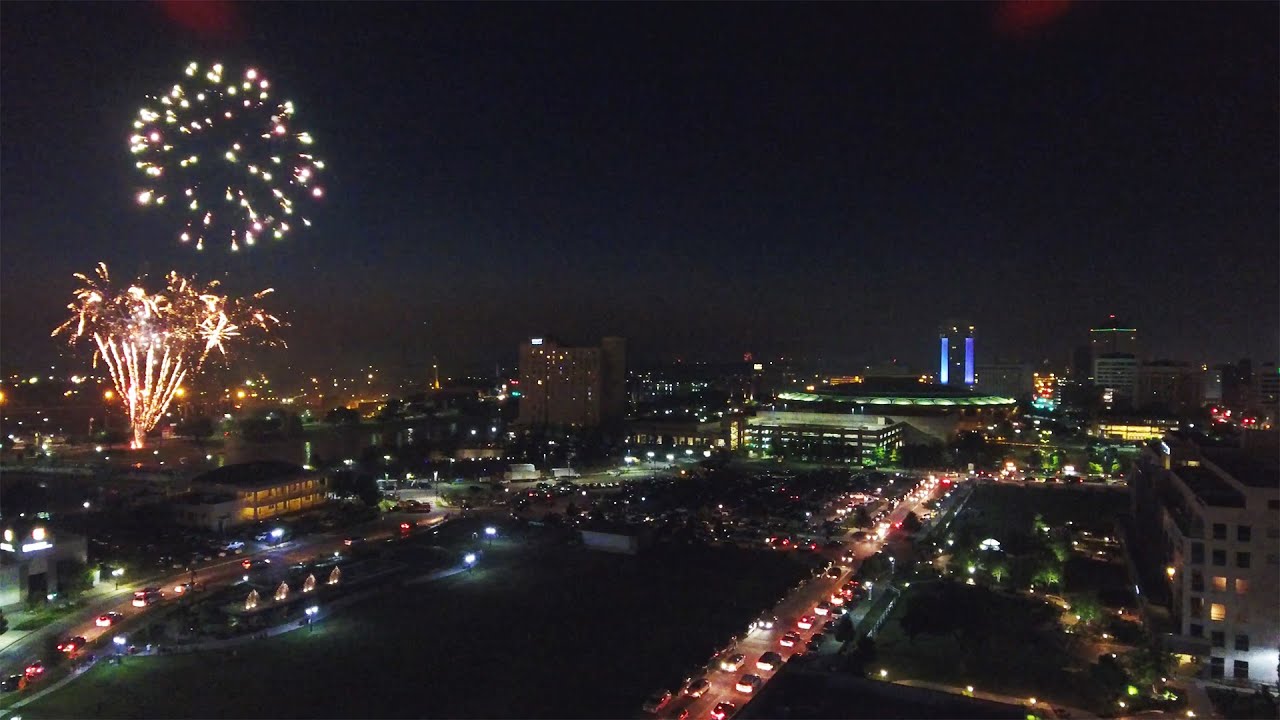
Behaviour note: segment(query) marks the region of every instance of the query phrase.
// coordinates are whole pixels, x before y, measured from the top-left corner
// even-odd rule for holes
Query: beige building
[[[226,466],[192,479],[193,492],[174,504],[175,519],[184,524],[220,531],[230,527],[262,521],[315,508],[327,502],[328,478],[290,463],[274,461],[259,461]]]
[[[549,338],[534,338],[520,347],[519,359],[520,381],[520,401],[519,424],[530,426],[595,427],[620,423],[625,418],[625,341],[620,338],[605,338],[600,347],[566,347]]]
[[[1280,466],[1277,462],[1275,438],[1259,434],[1253,439],[1267,442],[1260,447],[1200,449],[1192,443],[1171,435],[1140,458],[1130,479],[1137,538],[1147,563],[1160,563],[1157,574],[1165,578],[1175,628],[1168,647],[1185,661],[1200,664],[1200,676],[1210,681],[1242,686],[1277,685],[1277,649],[1280,645],[1280,515]]]

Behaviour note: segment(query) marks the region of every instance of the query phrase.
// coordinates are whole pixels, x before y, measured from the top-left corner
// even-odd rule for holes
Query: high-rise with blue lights
[[[939,333],[939,362],[938,383],[945,385],[957,385],[974,386],[976,379],[974,353],[975,342],[974,337],[974,326],[957,322],[949,322],[941,327]]]

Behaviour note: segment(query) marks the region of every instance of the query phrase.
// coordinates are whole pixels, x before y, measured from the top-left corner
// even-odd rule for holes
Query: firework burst
[[[226,358],[228,343],[257,341],[273,344],[272,330],[282,323],[247,300],[231,299],[217,293],[217,281],[202,285],[175,272],[168,273],[164,290],[151,294],[138,281],[121,291],[113,288],[106,264],[99,263],[94,276],[74,275],[83,284],[74,294],[76,300],[67,306],[73,315],[51,334],[66,334],[71,343],[90,338],[94,344],[94,367],[101,361],[106,366],[115,387],[126,406],[133,435],[132,447],[143,448],[146,433],[156,426],[187,377],[198,371],[214,351]],[[251,297],[254,301],[273,291],[267,289]]]
[[[138,205],[170,208],[181,216],[180,240],[202,249],[207,239],[228,237],[233,251],[264,238],[282,239],[299,225],[310,226],[311,222],[301,214],[306,203],[324,196],[318,179],[326,164],[311,153],[312,135],[292,128],[295,111],[292,101],[276,102],[271,84],[261,71],[249,67],[237,76],[224,75],[224,66],[217,63],[205,69],[193,62],[186,67],[187,84],[175,84],[165,94],[150,96],[135,118],[128,146],[146,183],[135,194]]]

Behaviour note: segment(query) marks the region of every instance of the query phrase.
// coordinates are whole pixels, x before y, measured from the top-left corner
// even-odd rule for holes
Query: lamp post
[[[104,418],[103,427],[106,438],[106,442],[108,453],[111,449],[112,441],[112,437],[110,433],[110,420],[109,416],[110,410],[110,404],[115,396],[114,390],[108,389],[103,392],[104,406]]]
[[[468,573],[472,570],[477,560],[477,557],[475,553],[467,553],[464,557],[464,563],[467,567]]]
[[[318,612],[318,606],[312,606],[306,607],[305,611],[309,633],[313,632],[313,625],[315,617]]]
[[[489,526],[485,528],[485,534],[489,545],[491,548],[492,541],[496,535],[497,530],[494,526]]]

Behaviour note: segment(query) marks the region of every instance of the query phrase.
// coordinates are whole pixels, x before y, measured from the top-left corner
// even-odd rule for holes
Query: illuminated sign
[[[22,551],[23,553],[46,549],[52,547],[52,544],[46,541],[38,541],[40,542],[29,543],[22,545]]]
[[[538,346],[543,344],[543,338],[531,338],[531,345]]]
[[[12,544],[7,542],[0,542],[0,550],[9,552],[13,552],[14,548]]]

